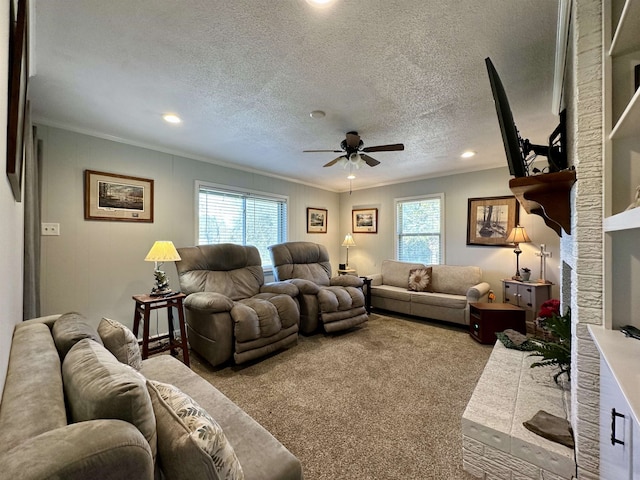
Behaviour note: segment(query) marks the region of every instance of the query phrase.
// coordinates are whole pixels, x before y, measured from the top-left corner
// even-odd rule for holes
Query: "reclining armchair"
[[[270,246],[269,250],[274,268],[274,278],[279,281],[285,280],[299,288],[298,300],[300,309],[300,332],[306,334],[314,333],[321,322],[325,332],[333,332],[350,328],[369,320],[365,307],[365,298],[362,290],[363,280],[357,276],[345,275],[331,278],[331,267],[327,249],[322,245],[310,242],[288,242]]]
[[[297,342],[299,323],[299,308],[295,299],[299,289],[293,284],[282,282],[264,283],[264,276],[259,253],[256,247],[231,244],[217,244],[178,248],[181,260],[176,262],[181,290],[187,295],[184,302],[188,337],[191,348],[215,366],[232,358],[239,364],[252,360]]]

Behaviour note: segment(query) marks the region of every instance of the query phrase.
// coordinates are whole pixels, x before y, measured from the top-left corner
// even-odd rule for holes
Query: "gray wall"
[[[97,323],[102,316],[114,318],[128,325],[132,325],[133,307],[132,295],[148,292],[153,284],[153,264],[142,260],[155,240],[172,240],[177,247],[195,244],[195,181],[199,180],[289,196],[289,239],[313,241],[327,245],[334,269],[345,260],[345,249],[341,245],[344,235],[351,230],[351,208],[374,207],[379,209],[379,234],[354,234],[357,245],[350,250],[350,264],[361,274],[378,272],[381,261],[394,256],[393,200],[397,197],[444,192],[446,213],[446,263],[481,266],[497,295],[501,300],[501,278],[510,277],[515,269],[515,256],[512,248],[466,246],[467,198],[473,197],[509,195],[507,168],[381,187],[341,194],[242,171],[46,126],[38,126],[38,135],[44,142],[43,197],[42,221],[59,223],[61,235],[42,237],[42,315],[75,310],[81,312]],[[139,223],[83,220],[83,173],[85,169],[116,173],[155,179],[155,218],[153,223]],[[521,221],[536,244],[522,245],[521,265],[532,267],[534,278],[538,275],[538,259],[534,255],[537,243],[546,243],[554,256],[548,263],[548,278],[557,283],[558,238],[540,219],[522,212]],[[306,207],[328,208],[328,234],[306,234]],[[172,263],[165,266],[172,287],[178,288],[177,274]],[[166,326],[162,311],[157,325],[161,333]]]
[[[149,292],[153,284],[153,263],[143,260],[155,240],[172,240],[177,247],[195,245],[195,181],[199,180],[260,191],[289,195],[289,238],[314,241],[326,244],[335,262],[340,248],[338,238],[339,194],[282,180],[218,166],[172,155],[45,126],[38,126],[38,136],[44,141],[43,194],[42,221],[59,223],[61,235],[42,237],[42,315],[75,310],[81,312],[97,323],[105,315],[131,326],[134,306],[131,295]],[[154,179],[155,214],[154,223],[140,223],[85,220],[83,210],[83,174],[87,169]],[[328,234],[311,234],[306,233],[306,207],[328,208]],[[171,263],[164,266],[173,289],[179,289],[175,266]],[[166,323],[160,313],[159,330],[166,329]]]
[[[511,195],[508,185],[510,178],[507,167],[378,187],[340,195],[341,216],[340,221],[341,239],[351,228],[351,208],[378,208],[378,234],[353,234],[356,246],[349,249],[349,262],[351,267],[357,268],[359,274],[379,273],[381,260],[393,257],[395,248],[394,199],[430,194],[444,193],[445,213],[445,263],[453,265],[474,265],[482,267],[484,279],[489,282],[497,297],[497,301],[502,301],[502,288],[501,279],[511,277],[515,272],[515,255],[512,247],[466,246],[468,198],[473,198]],[[553,230],[545,225],[543,219],[535,215],[529,215],[520,208],[520,224],[524,226],[533,243],[521,244],[520,267],[526,266],[532,269],[532,279],[538,278],[540,273],[540,258],[535,256],[540,244],[544,243],[548,251],[552,252],[552,257],[547,259],[547,279],[555,284],[552,289],[554,297],[558,296],[559,262],[559,238]],[[343,262],[345,257],[344,248],[341,257]]]
[[[2,278],[2,286],[0,294],[0,302],[3,311],[0,317],[0,399],[3,391],[14,325],[22,320],[22,301],[23,225],[23,208],[22,203],[16,203],[3,168],[0,184],[0,219],[2,219],[2,229],[0,229],[0,250],[3,254],[0,258],[0,278]],[[4,2],[0,12],[0,36],[2,43],[0,50],[0,91],[8,92],[8,49],[9,27],[9,2]],[[7,132],[7,95],[0,95],[0,131]],[[6,132],[0,135],[0,152],[6,152]]]

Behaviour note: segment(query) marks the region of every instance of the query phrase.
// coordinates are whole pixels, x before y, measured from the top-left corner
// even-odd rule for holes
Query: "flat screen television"
[[[564,109],[560,114],[560,122],[558,126],[549,137],[548,145],[539,145],[531,144],[528,139],[522,139],[515,124],[506,93],[499,76],[491,60],[488,56],[485,60],[504,146],[510,174],[516,177],[521,177],[529,175],[529,161],[528,157],[530,153],[547,157],[548,163],[548,172],[556,172],[567,168],[566,147],[566,113]]]

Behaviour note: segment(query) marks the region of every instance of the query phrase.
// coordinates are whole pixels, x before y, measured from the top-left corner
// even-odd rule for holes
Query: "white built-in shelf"
[[[623,138],[628,136],[640,134],[640,89],[638,89],[627,106],[612,130],[609,136],[611,140]],[[640,39],[640,29],[637,34]],[[640,5],[640,0],[636,1]]]
[[[618,330],[612,330],[596,325],[590,325],[588,328],[595,343],[602,356],[605,360],[619,385],[625,398],[631,409],[636,422],[640,423],[640,380],[640,368],[636,368],[640,363],[640,340],[628,337]]]
[[[627,0],[624,7],[614,34],[609,53],[610,56],[617,56],[628,53],[632,51],[640,49],[640,0]]]
[[[640,207],[626,211],[604,218],[603,227],[605,232],[612,232],[640,228]]]

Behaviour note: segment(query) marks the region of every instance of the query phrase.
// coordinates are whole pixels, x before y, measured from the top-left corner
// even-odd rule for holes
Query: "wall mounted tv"
[[[548,161],[547,173],[560,171],[567,168],[566,143],[566,110],[561,111],[559,124],[549,137],[547,145],[539,145],[533,144],[527,139],[522,139],[515,124],[504,87],[491,60],[488,56],[485,60],[505,150],[510,174],[516,177],[521,177],[529,175],[529,166],[537,156],[545,156]],[[534,169],[534,174],[538,170]]]

